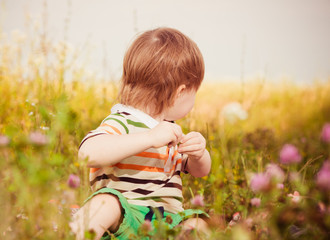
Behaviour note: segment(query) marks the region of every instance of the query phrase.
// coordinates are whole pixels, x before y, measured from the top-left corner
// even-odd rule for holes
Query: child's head
[[[189,38],[177,30],[170,28],[158,28],[143,33],[136,38],[127,51],[124,60],[120,96],[120,100],[122,104],[129,105],[140,109],[151,108],[154,116],[160,114],[173,105],[177,91],[180,86],[184,86],[186,90],[192,90],[196,91],[199,87],[204,77],[204,63],[202,55],[196,44]]]

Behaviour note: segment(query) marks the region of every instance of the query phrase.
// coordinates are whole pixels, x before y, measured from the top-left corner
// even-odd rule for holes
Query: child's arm
[[[117,163],[121,160],[139,153],[147,149],[152,147],[156,148],[169,145],[176,145],[182,136],[181,128],[178,125],[163,121],[154,128],[141,133],[132,134],[114,135],[103,134],[90,138],[83,143],[78,152],[79,158],[83,159],[88,158],[87,166],[90,167],[96,168],[113,165]]]
[[[182,137],[180,141],[181,143],[178,148],[178,153],[184,153],[188,155],[188,160],[186,170],[192,175],[196,177],[201,177],[205,176],[210,172],[211,164],[211,159],[209,153],[206,149],[206,142],[204,137],[200,133],[196,132],[191,132],[186,135]]]

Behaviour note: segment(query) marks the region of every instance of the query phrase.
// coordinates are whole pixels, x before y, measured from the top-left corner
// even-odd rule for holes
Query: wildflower
[[[70,174],[67,182],[68,186],[72,188],[78,188],[80,184],[80,180],[79,176],[72,174]]]
[[[232,102],[224,106],[221,112],[221,114],[228,122],[232,124],[236,122],[238,120],[243,120],[247,119],[248,115],[248,114],[242,107],[240,103],[236,102]]]
[[[330,143],[330,123],[326,123],[323,127],[322,129],[321,136],[321,140],[326,143]]]
[[[278,182],[283,182],[285,178],[285,175],[283,170],[276,164],[271,163],[266,166],[266,172],[265,172],[269,177],[274,179]]]
[[[293,198],[290,200],[294,203],[298,203],[301,199],[300,193],[298,191],[294,191],[294,192],[295,193],[291,194],[292,193],[288,194],[288,197]]]
[[[324,203],[322,202],[318,202],[318,208],[321,213],[326,213],[326,207]]]
[[[172,224],[173,220],[171,216],[172,215],[167,215],[165,221],[166,223],[171,224]]]
[[[235,221],[239,221],[241,218],[240,214],[241,213],[237,212],[233,214],[233,220]]]
[[[250,183],[250,186],[253,192],[258,192],[267,191],[269,189],[270,185],[270,179],[268,175],[263,173],[259,174],[255,174],[254,177],[253,175]]]
[[[261,199],[259,198],[252,198],[250,201],[251,205],[257,207],[259,207],[261,203]]]
[[[4,135],[0,135],[0,147],[3,147],[8,146],[9,142],[10,144],[10,139],[6,136]]]
[[[251,218],[247,218],[247,220],[246,218],[244,222],[245,224],[248,228],[252,228],[253,224],[253,219]]]
[[[278,188],[276,189],[284,189],[284,184],[282,183],[277,183],[276,187]]]
[[[325,190],[330,190],[330,160],[328,160],[324,162],[322,167],[317,174],[317,177],[316,182],[319,187]]]
[[[140,228],[142,232],[142,233],[146,234],[151,231],[152,231],[152,225],[150,221],[151,220],[145,220],[144,222],[140,227]]]
[[[36,131],[37,132],[31,132],[29,136],[30,142],[36,145],[39,145],[40,146],[48,144],[49,141],[48,140],[47,136],[41,133]]]
[[[236,225],[236,222],[232,220],[229,222],[229,227],[233,227],[232,226]]]
[[[191,203],[196,206],[202,206],[200,207],[204,206],[204,197],[200,195],[196,195],[192,200],[191,198]]]
[[[235,214],[234,212],[232,219],[229,223],[230,228],[231,227],[237,224],[237,223],[241,218],[240,214],[241,213],[237,212]]]
[[[281,150],[280,153],[280,161],[282,164],[286,164],[299,163],[301,160],[301,156],[299,153],[298,149],[293,145],[289,144],[285,144]]]

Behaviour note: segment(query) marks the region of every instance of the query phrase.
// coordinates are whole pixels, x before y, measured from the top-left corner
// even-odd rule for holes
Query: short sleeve
[[[128,134],[129,132],[127,125],[126,118],[120,114],[111,114],[105,118],[100,125],[100,126],[93,130],[88,133],[81,142],[79,147],[79,149],[86,140],[99,135],[106,134],[117,135]]]

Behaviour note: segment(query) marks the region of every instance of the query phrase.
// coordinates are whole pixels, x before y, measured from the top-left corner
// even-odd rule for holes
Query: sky
[[[88,43],[88,67],[97,72],[103,71],[105,67],[116,78],[120,77],[123,57],[127,48],[137,34],[143,31],[163,26],[176,28],[194,40],[199,47],[204,57],[206,68],[205,77],[206,81],[231,81],[261,77],[274,81],[286,77],[296,82],[305,83],[311,82],[316,79],[327,80],[330,76],[330,0],[165,0],[47,0],[0,0],[2,8],[1,15],[1,27],[3,31],[9,34],[14,30],[24,30],[27,13],[37,21],[42,19],[43,13],[47,12],[47,34],[54,40],[66,40],[74,46],[81,46]]]

